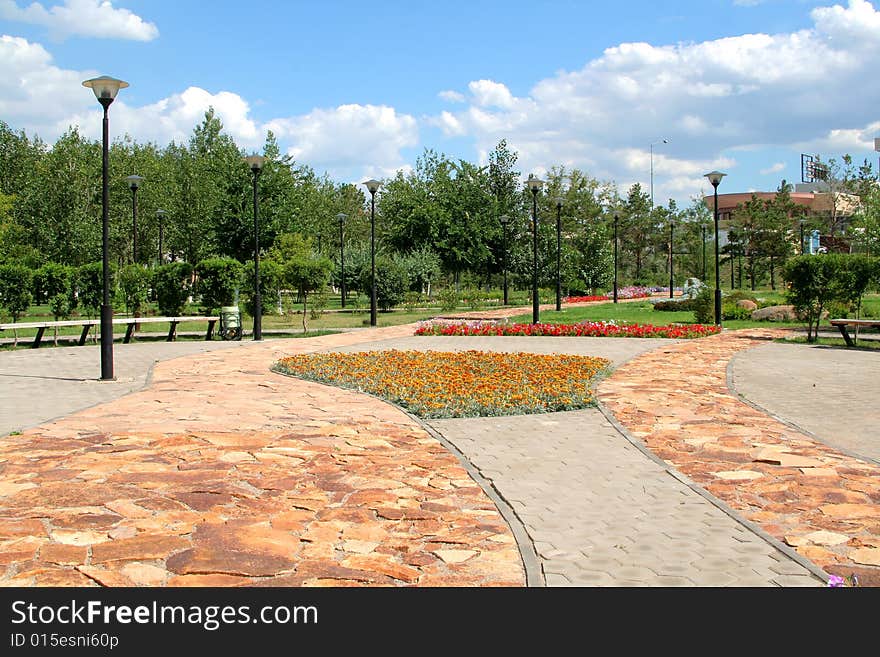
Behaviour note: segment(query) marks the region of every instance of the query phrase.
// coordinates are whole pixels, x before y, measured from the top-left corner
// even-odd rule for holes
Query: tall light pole
[[[614,214],[614,270],[613,293],[613,302],[618,304],[618,234],[619,212],[615,211]]]
[[[557,212],[556,221],[556,307],[556,311],[561,311],[561,210],[563,206],[564,199],[560,196],[555,199]]]
[[[674,275],[673,271],[674,267],[674,222],[670,219],[669,226],[669,298],[673,299],[674,279]]]
[[[715,249],[715,280],[714,303],[714,313],[715,325],[721,326],[721,300],[720,277],[719,250],[719,226],[718,203],[718,194],[717,190],[721,180],[726,174],[718,171],[713,171],[705,175],[712,185],[714,189],[714,227]]]
[[[145,179],[137,175],[131,175],[124,178],[128,183],[132,193],[132,262],[137,264],[137,192],[141,183]]]
[[[374,327],[377,325],[377,294],[376,283],[375,260],[375,195],[382,183],[374,179],[371,179],[363,183],[367,188],[371,196],[371,306],[370,325]]]
[[[164,261],[163,252],[164,221],[166,215],[166,211],[162,209],[157,209],[156,213],[158,224],[158,264],[162,265]]]
[[[253,154],[244,158],[253,175],[253,206],[254,228],[254,283],[255,287],[254,302],[254,318],[253,341],[262,341],[262,311],[259,268],[260,258],[259,219],[258,182],[265,160],[264,156]]]
[[[537,195],[543,185],[543,181],[530,174],[526,183],[532,194],[533,203],[532,226],[533,248],[532,294],[532,304],[533,308],[532,317],[532,323],[535,324],[539,323],[538,273],[537,250],[537,202],[536,204]]]
[[[503,256],[502,260],[503,278],[503,305],[508,306],[508,289],[507,266],[508,251],[507,238],[507,228],[510,218],[506,215],[502,215],[498,218],[502,226],[503,236]]]
[[[706,244],[706,227],[705,223],[701,223],[700,226],[701,231],[702,247],[702,281],[705,283],[707,275]]]
[[[345,213],[340,212],[336,215],[339,223],[340,247],[340,255],[341,273],[340,277],[341,283],[341,308],[345,309],[346,303],[345,270],[344,265],[344,223],[347,217]]]
[[[658,143],[668,144],[668,140],[663,138],[661,142],[652,142],[650,145],[650,188],[651,210],[654,206],[654,197],[653,174],[653,146]]]
[[[91,88],[103,109],[102,145],[102,241],[103,293],[101,311],[101,380],[114,380],[113,353],[113,329],[112,320],[113,312],[110,300],[109,239],[109,130],[108,108],[114,100],[119,90],[130,85],[126,82],[106,76],[102,76],[82,82],[83,86]]]

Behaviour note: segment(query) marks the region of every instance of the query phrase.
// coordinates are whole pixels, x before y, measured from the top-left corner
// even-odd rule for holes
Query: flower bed
[[[526,414],[579,409],[594,405],[592,385],[597,376],[605,372],[610,363],[607,359],[570,355],[543,355],[528,353],[503,353],[476,351],[450,352],[389,350],[376,352],[300,354],[283,359],[272,368],[276,371],[319,382],[370,393],[397,404],[415,414],[427,418],[469,417]]]
[[[606,295],[595,295],[593,296],[570,296],[563,298],[563,303],[581,303],[585,302],[608,301],[609,297]]]
[[[629,286],[618,289],[618,299],[625,299],[646,298],[652,296],[652,290],[648,288],[639,286]],[[614,294],[611,293],[603,295],[583,296],[569,296],[562,299],[566,303],[580,303],[585,302],[608,301],[612,300]]]
[[[418,327],[414,335],[463,336],[528,336],[607,337],[671,338],[686,339],[706,336],[720,332],[720,327],[714,325],[688,324],[653,325],[649,324],[617,324],[613,322],[582,322],[574,324],[552,324],[537,323],[501,324],[485,322],[478,325],[471,323],[433,323],[429,322]]]

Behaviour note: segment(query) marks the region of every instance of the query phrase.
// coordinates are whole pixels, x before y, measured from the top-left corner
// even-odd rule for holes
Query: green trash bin
[[[220,316],[220,323],[219,334],[223,340],[242,340],[241,315],[238,306],[221,307]]]

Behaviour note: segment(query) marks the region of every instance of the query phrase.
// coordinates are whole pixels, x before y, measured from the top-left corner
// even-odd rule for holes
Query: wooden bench
[[[122,343],[130,343],[137,325],[149,323],[167,323],[171,325],[165,341],[172,341],[176,340],[177,327],[181,322],[192,321],[207,321],[208,325],[204,340],[209,340],[213,338],[214,328],[220,317],[214,316],[180,316],[178,317],[147,317],[115,318],[111,321],[115,325],[126,325],[126,332]],[[82,319],[74,320],[16,323],[0,324],[0,331],[18,329],[36,329],[37,331],[30,348],[38,348],[41,343],[44,333],[47,328],[74,326],[82,326],[82,331],[78,341],[78,345],[84,345],[92,326],[100,326],[100,319]]]
[[[867,327],[880,328],[880,320],[870,319],[852,319],[842,318],[829,320],[830,325],[837,327],[844,339],[846,344],[851,347],[855,345],[848,331],[848,327],[852,326],[857,327]]]

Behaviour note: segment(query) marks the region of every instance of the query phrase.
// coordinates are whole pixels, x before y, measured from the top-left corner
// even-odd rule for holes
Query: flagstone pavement
[[[766,345],[772,331],[733,332],[693,341],[550,338],[415,338],[412,324],[311,338],[247,342],[156,363],[144,388],[109,401],[88,396],[106,383],[83,386],[64,377],[42,382],[57,396],[76,387],[80,408],[22,420],[23,431],[0,438],[0,586],[824,586],[828,574],[857,574],[862,585],[880,585],[880,474],[878,462],[834,447],[759,408],[728,387],[728,368],[736,355]],[[587,353],[611,358],[616,368],[598,387],[600,408],[544,415],[421,422],[399,409],[371,397],[274,374],[267,368],[283,355],[307,351],[366,348],[496,349]],[[14,377],[0,376],[0,393],[26,419],[33,390],[21,391]],[[49,349],[26,356],[48,370],[55,359]],[[121,345],[115,351],[120,362],[146,345]],[[77,354],[97,359],[95,347],[71,347]],[[169,343],[162,358],[177,355]],[[0,375],[10,354],[1,354]]]

